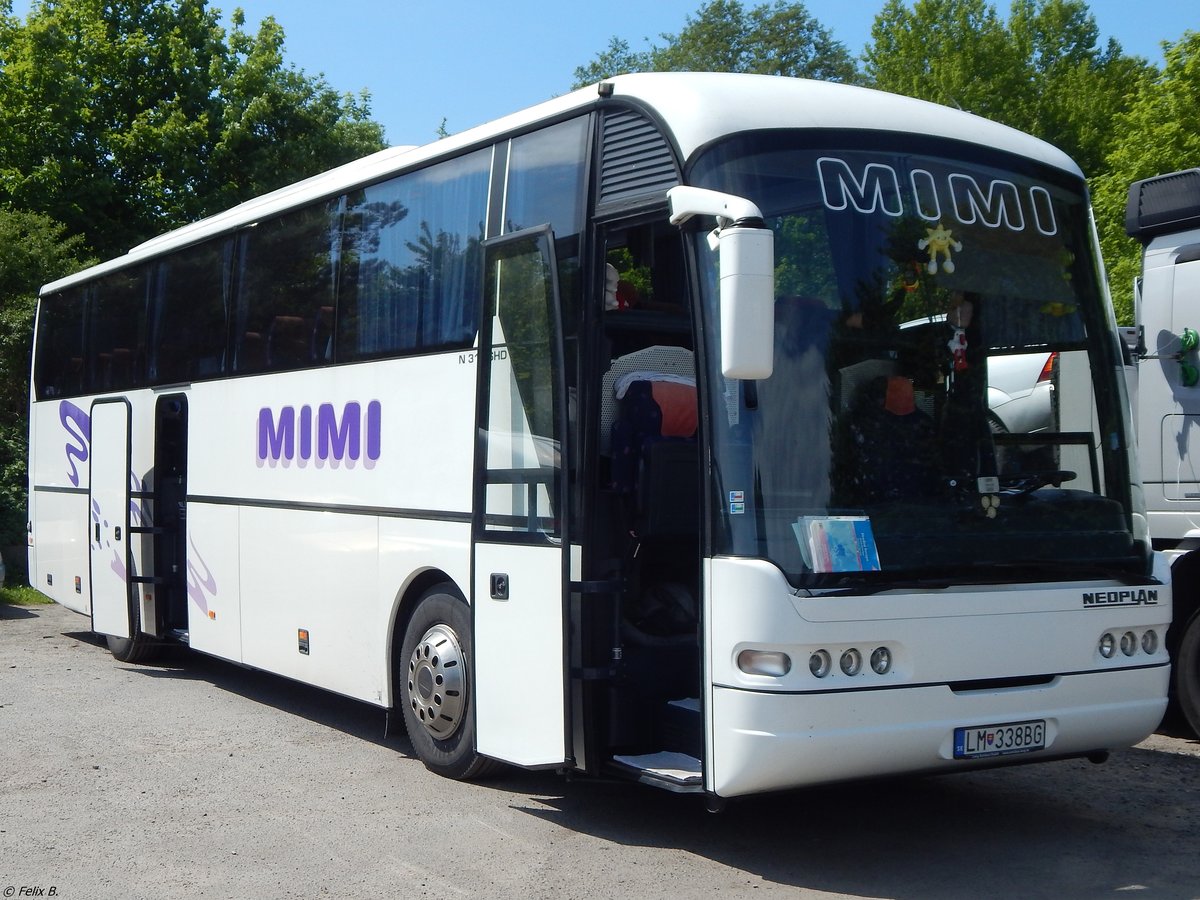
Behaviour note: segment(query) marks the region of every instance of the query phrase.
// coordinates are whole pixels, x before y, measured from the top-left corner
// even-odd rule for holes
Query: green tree
[[[1006,22],[987,0],[919,0],[910,8],[901,0],[888,0],[872,27],[873,42],[864,55],[866,77],[879,88],[963,109],[1039,136],[1069,153],[1087,173],[1099,172],[1114,135],[1113,120],[1152,79],[1155,71],[1145,60],[1123,54],[1117,41],[1100,48],[1098,27],[1084,0],[1014,0]]]
[[[748,9],[738,0],[711,0],[688,18],[679,34],[662,34],[663,46],[652,45],[645,51],[632,51],[625,38],[611,37],[608,47],[589,63],[575,69],[575,87],[581,87],[610,76],[635,71],[717,71],[783,75],[853,83],[858,78],[853,56],[807,10],[803,3],[780,0]]]
[[[1134,181],[1160,174],[1200,166],[1200,31],[1188,31],[1177,42],[1164,44],[1166,66],[1151,88],[1140,92],[1129,107],[1113,120],[1114,141],[1105,161],[1106,171],[1093,182],[1094,204],[1102,248],[1108,271],[1110,286],[1119,319],[1127,323],[1133,321],[1132,286],[1134,278],[1140,273],[1140,245],[1124,233],[1124,216],[1129,187]]]
[[[654,48],[643,51],[633,51],[626,39],[612,36],[605,50],[601,51],[592,61],[575,69],[573,89],[577,89],[600,81],[612,76],[634,72],[655,71],[653,59]]]
[[[1099,43],[1099,29],[1084,0],[1014,0],[1009,18],[1009,28],[1023,72],[1025,88],[1010,105],[1007,123],[1045,139],[1070,154],[1089,176],[1103,171],[1104,161],[1116,136],[1113,126],[1114,117],[1129,106],[1133,98],[1148,88],[1157,72],[1146,60],[1124,54],[1118,41],[1110,39],[1102,49]]]
[[[910,8],[904,0],[888,0],[872,25],[872,42],[864,53],[864,72],[869,83],[877,88],[970,111],[1003,121],[1005,100],[1020,89],[1023,81],[1014,46],[993,6],[983,0],[919,0]]]
[[[284,63],[284,31],[272,17],[263,20],[255,37],[244,30],[244,13],[238,8],[231,18],[234,28],[229,39],[229,53],[222,61],[225,67],[217,95],[222,126],[213,151],[212,168],[221,182],[207,202],[208,211],[224,208],[243,199],[295,181],[383,148],[383,128],[370,119],[370,96],[365,90],[357,96],[336,93],[321,77],[315,79]]]
[[[382,147],[382,129],[369,120],[369,98],[339,95],[324,82],[283,64],[283,30],[269,17],[253,35],[246,31],[244,15],[236,10],[228,36],[205,0],[36,0],[24,24],[9,15],[0,16],[0,201],[50,215],[103,255],[115,255],[153,234]]]
[[[155,234],[383,147],[382,128],[369,119],[369,97],[337,94],[320,78],[310,77],[283,62],[284,31],[269,17],[251,34],[239,9],[228,34],[206,0],[35,0],[25,22],[11,16],[11,0],[0,0],[0,547],[23,542],[29,350],[37,287],[86,264],[89,250],[110,257]]]

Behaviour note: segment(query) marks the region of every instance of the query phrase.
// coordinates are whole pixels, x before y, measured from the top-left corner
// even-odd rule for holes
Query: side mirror
[[[774,320],[774,273],[773,232],[765,227],[754,228],[733,226],[719,231],[720,316],[721,320],[721,366],[724,377],[742,379],[764,379],[771,376],[773,369]]]
[[[769,378],[773,370],[774,318],[774,269],[773,232],[765,227],[760,210],[747,199],[700,188],[681,186],[668,190],[672,224],[682,224],[695,215],[711,215],[717,217],[717,227],[709,236],[710,247],[719,254],[721,349],[721,370],[724,377],[749,380]]]

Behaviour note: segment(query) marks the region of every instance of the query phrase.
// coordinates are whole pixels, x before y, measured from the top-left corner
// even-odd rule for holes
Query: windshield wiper
[[[1127,586],[1157,585],[1163,583],[1153,576],[1095,563],[1071,562],[1043,559],[1025,559],[990,564],[990,567],[1002,569],[1038,570],[1064,574],[1074,578],[1101,578],[1116,581]]]
[[[1030,575],[1035,572],[1061,576],[1052,580],[1059,581],[1084,579],[1111,580],[1127,586],[1157,585],[1162,583],[1152,576],[1097,564],[1059,561],[1042,559],[1028,559],[983,564],[976,566],[960,568],[950,575],[890,579],[885,581],[863,580],[814,594],[810,588],[809,595],[817,597],[868,596],[888,591],[905,589],[944,590],[955,586],[992,583],[1023,583],[1031,580]]]
[[[847,585],[816,593],[809,589],[809,595],[816,597],[868,596],[892,590],[908,589],[941,590],[964,583],[961,579],[949,577],[925,578],[916,577],[905,579],[894,579],[886,581],[862,581],[852,586]]]
[[[1072,481],[1078,476],[1074,471],[1064,470],[1050,470],[1052,471],[1037,472],[1001,478],[1001,493],[1007,496],[1017,496],[1026,494],[1052,484],[1056,489],[1065,481]]]

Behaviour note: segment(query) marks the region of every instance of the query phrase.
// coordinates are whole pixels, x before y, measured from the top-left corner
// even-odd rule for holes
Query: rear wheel
[[[122,662],[139,663],[151,661],[160,653],[163,644],[141,630],[139,604],[135,601],[131,603],[129,621],[131,638],[121,638],[106,634],[106,641],[108,648],[114,657]]]
[[[1177,650],[1174,672],[1175,686],[1175,698],[1179,709],[1193,733],[1200,737],[1200,611],[1193,613],[1187,623]]]
[[[470,689],[470,676],[473,663],[469,610],[465,602],[448,586],[438,586],[429,590],[419,599],[405,630],[397,672],[396,695],[401,703],[405,724],[414,750],[429,770],[444,776],[460,780],[484,777],[498,770],[501,764],[476,754],[473,704]]]

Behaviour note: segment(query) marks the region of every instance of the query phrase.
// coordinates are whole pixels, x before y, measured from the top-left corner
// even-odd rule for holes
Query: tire
[[[1200,736],[1200,610],[1193,613],[1187,623],[1177,650],[1173,674],[1175,685],[1175,699],[1179,710],[1193,734]]]
[[[468,780],[482,778],[501,769],[501,764],[481,756],[475,751],[475,725],[471,686],[473,651],[469,607],[452,587],[442,585],[431,588],[420,597],[406,626],[399,657],[394,668],[396,683],[395,688],[413,750],[431,772],[456,780]]]
[[[137,602],[131,602],[129,619],[131,638],[120,638],[110,635],[105,636],[108,649],[117,660],[130,663],[140,663],[149,662],[159,655],[162,645],[159,641],[141,631],[140,613]]]

